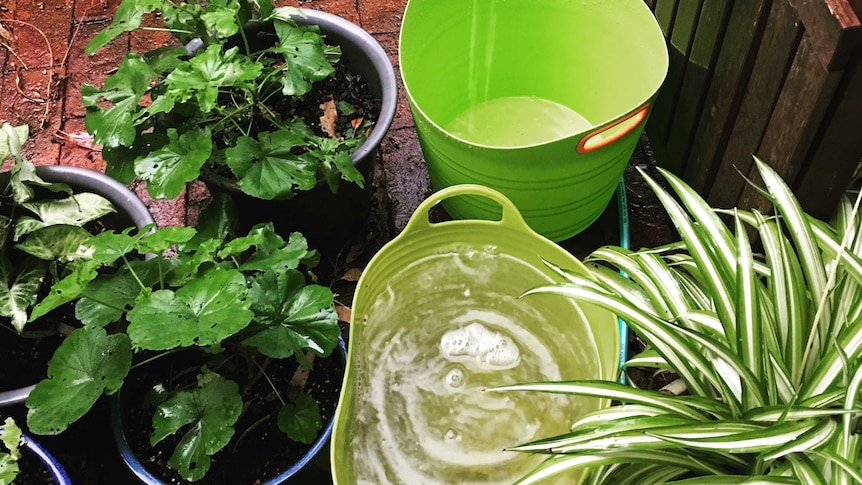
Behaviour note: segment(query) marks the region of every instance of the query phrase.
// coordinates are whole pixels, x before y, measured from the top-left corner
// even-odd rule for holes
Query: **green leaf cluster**
[[[48,285],[75,271],[83,275],[91,265],[92,247],[86,243],[92,234],[83,226],[115,211],[111,203],[101,196],[89,192],[72,193],[72,189],[66,185],[45,182],[37,175],[35,166],[21,154],[21,148],[28,136],[27,126],[13,127],[5,122],[0,130],[0,162],[11,157],[12,163],[0,192],[0,316],[5,325],[7,321],[19,334],[23,332],[27,323],[42,315],[33,306],[55,296],[46,293]]]
[[[300,364],[310,365],[304,355],[308,350],[324,358],[337,347],[340,331],[330,289],[306,282],[318,257],[299,232],[282,239],[268,223],[255,226],[245,235],[235,238],[223,217],[230,212],[218,197],[202,216],[199,228],[173,227],[138,233],[106,231],[87,240],[97,267],[78,268],[57,284],[65,301],[75,301],[76,318],[83,324],[66,338],[51,360],[47,379],[38,383],[28,399],[28,427],[36,434],[58,434],[85,414],[100,396],[118,392],[138,355],[139,366],[181,350],[199,353],[198,387],[169,389],[154,413],[151,441],[154,445],[170,434],[179,434],[180,442],[168,463],[189,481],[201,479],[210,467],[210,456],[225,447],[234,434],[234,427],[246,402],[239,385],[261,379],[267,360],[297,357]],[[285,410],[272,418],[291,436],[305,441],[322,427],[318,408],[307,403],[308,395],[293,402],[282,401]],[[225,361],[247,362],[237,367],[246,371],[241,375],[221,375],[215,372]]]
[[[12,418],[6,418],[0,427],[0,442],[3,446],[0,449],[0,485],[7,485],[12,484],[18,475],[19,469],[18,461],[21,455],[20,448],[23,444],[22,439],[22,433],[20,429]]]
[[[567,470],[584,470],[586,483],[646,484],[651,483],[764,483],[841,484],[862,483],[860,429],[862,374],[862,218],[859,193],[847,194],[830,224],[807,215],[780,176],[763,161],[754,160],[766,187],[759,190],[775,205],[773,216],[756,211],[713,209],[685,183],[666,171],[661,171],[674,195],[643,173],[681,235],[681,241],[665,247],[632,251],[617,247],[601,247],[587,259],[596,264],[587,276],[559,271],[568,281],[529,292],[563,295],[619,314],[648,345],[644,353],[633,358],[626,366],[648,365],[677,373],[688,391],[676,396],[613,382],[587,381],[531,383],[500,388],[496,392],[537,391],[609,398],[622,404],[582,417],[567,434],[515,447],[517,451],[547,454],[549,458],[518,483],[534,483]]]
[[[290,16],[300,12],[296,9],[275,9],[270,0],[184,0],[123,0],[110,26],[98,33],[85,49],[91,54],[123,33],[139,29],[144,15],[160,11],[165,29],[171,32],[180,44],[203,43],[192,55],[183,46],[164,46],[145,53],[128,52],[114,73],[108,76],[102,86],[83,85],[80,92],[87,111],[84,124],[96,143],[101,144],[108,174],[128,184],[136,177],[146,180],[149,193],[154,198],[176,198],[187,182],[197,179],[202,172],[233,177],[245,193],[263,199],[286,199],[324,179],[334,193],[342,179],[363,186],[363,177],[349,160],[349,153],[364,141],[364,130],[351,130],[337,139],[318,136],[293,111],[299,99],[310,91],[314,83],[330,77],[340,56],[339,48],[326,45],[316,26],[299,26]],[[263,40],[247,37],[245,26],[271,25]],[[251,51],[258,41],[269,47]]]

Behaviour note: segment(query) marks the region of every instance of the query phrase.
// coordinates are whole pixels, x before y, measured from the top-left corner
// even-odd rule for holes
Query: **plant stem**
[[[131,367],[131,369],[135,369],[139,367],[147,364],[157,360],[161,358],[178,352],[185,349],[181,348],[174,348],[157,354],[136,364]]]
[[[247,387],[251,387],[262,376],[269,384],[276,396],[284,407],[285,403],[286,404],[284,400],[281,396],[276,387],[272,381],[268,376],[266,372],[264,367],[260,366],[256,361],[257,360],[252,359],[252,362],[257,366],[260,371],[249,383]],[[269,359],[265,360],[268,366]]]
[[[142,290],[146,288],[146,287],[132,268],[129,261],[126,256],[125,254],[121,255],[125,265],[129,270],[129,271],[133,277],[139,285]]]
[[[153,27],[139,27],[140,30],[147,31],[151,31],[166,32],[175,33],[194,34],[194,32],[180,29],[173,29]]]

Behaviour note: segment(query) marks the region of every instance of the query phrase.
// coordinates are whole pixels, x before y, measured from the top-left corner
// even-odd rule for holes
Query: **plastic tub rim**
[[[407,2],[399,31],[398,46],[399,73],[403,82],[404,89],[411,109],[419,113],[423,121],[428,123],[445,136],[471,147],[495,150],[515,150],[533,148],[571,139],[582,138],[611,126],[644,108],[647,104],[651,112],[651,105],[656,96],[658,90],[666,78],[669,65],[669,56],[665,49],[662,58],[665,74],[655,88],[652,94],[639,102],[635,107],[619,115],[599,123],[595,123],[585,130],[567,135],[561,136],[541,142],[514,146],[500,146],[477,143],[457,136],[441,126],[428,115],[415,99],[406,80],[404,73],[403,50],[402,46],[404,26],[403,20],[407,15],[411,2]],[[650,10],[650,16],[657,32],[661,33],[661,28]],[[647,11],[649,7],[643,2],[639,2]],[[639,125],[647,123],[645,118]],[[606,146],[615,144],[616,140]]]

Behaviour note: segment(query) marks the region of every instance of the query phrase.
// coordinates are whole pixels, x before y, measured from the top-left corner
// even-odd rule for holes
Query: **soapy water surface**
[[[362,319],[363,339],[355,344],[362,360],[351,372],[355,378],[355,404],[350,418],[352,433],[349,451],[356,483],[427,484],[479,484],[512,483],[539,463],[543,457],[502,451],[507,447],[563,433],[591,404],[570,396],[520,392],[483,392],[485,388],[516,383],[597,377],[597,352],[579,309],[566,298],[545,296],[517,298],[523,291],[553,280],[522,262],[488,247],[475,250],[458,250],[417,260],[395,277]],[[570,483],[570,476],[559,483]]]

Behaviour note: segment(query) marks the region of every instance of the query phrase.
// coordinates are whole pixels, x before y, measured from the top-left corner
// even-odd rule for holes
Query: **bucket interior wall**
[[[635,108],[652,97],[664,78],[667,64],[655,60],[666,57],[663,38],[651,30],[657,28],[652,14],[641,0],[410,0],[403,21],[400,51],[402,75],[412,101],[436,124],[444,127],[470,106],[492,99],[513,96],[535,96],[567,106],[582,115],[595,126],[605,123]]]

